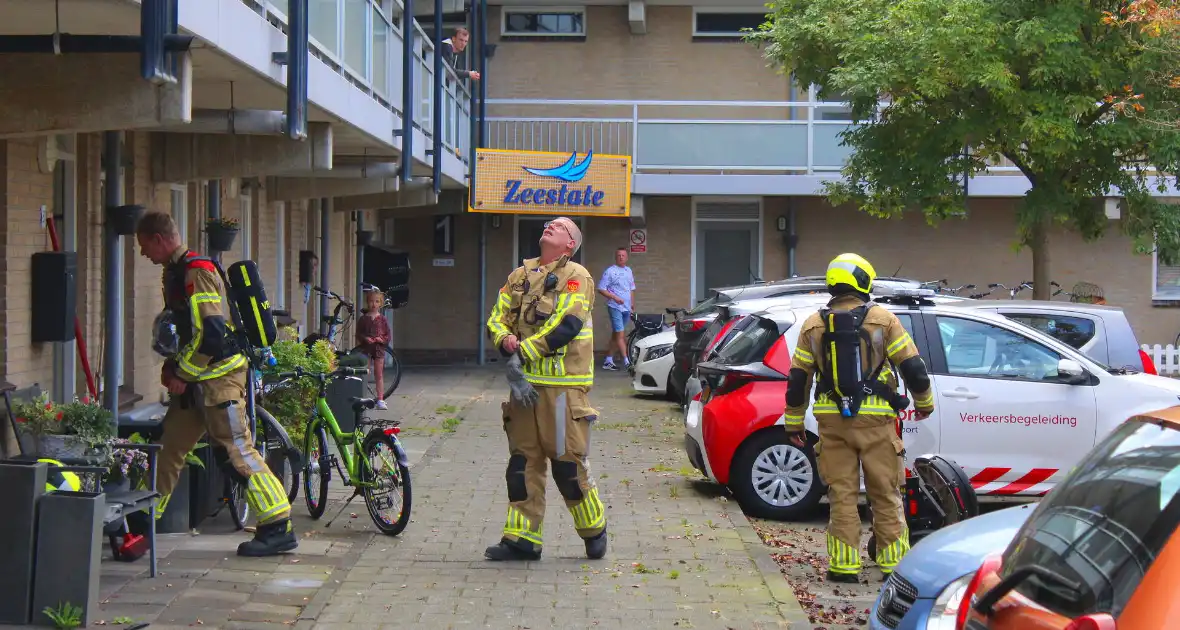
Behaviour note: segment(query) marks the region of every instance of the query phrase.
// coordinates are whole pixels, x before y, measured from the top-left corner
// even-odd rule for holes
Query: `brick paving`
[[[273,559],[238,559],[233,551],[245,535],[233,532],[227,514],[203,523],[200,533],[161,536],[160,578],[146,578],[146,561],[125,565],[104,559],[100,617],[107,625],[130,620],[151,622],[153,628],[205,626],[232,628],[370,628],[400,626],[451,628],[639,628],[800,628],[808,620],[749,521],[715,487],[701,483],[682,453],[682,415],[673,403],[633,397],[625,373],[601,373],[591,399],[602,415],[592,436],[592,466],[610,521],[611,550],[605,560],[589,561],[556,489],[550,482],[544,559],[516,565],[484,561],[483,548],[499,539],[506,508],[503,475],[507,451],[498,408],[506,393],[500,366],[409,370],[388,412],[401,419],[413,478],[413,519],[398,538],[377,534],[359,497],[330,528],[325,526],[348,494],[335,477],[326,514],[319,522],[309,519],[301,494],[292,513],[302,541],[296,553]]]

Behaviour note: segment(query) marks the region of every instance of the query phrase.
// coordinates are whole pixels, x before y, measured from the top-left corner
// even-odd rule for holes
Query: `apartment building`
[[[756,47],[741,40],[741,29],[757,27],[765,18],[761,0],[592,0],[560,3],[523,0],[489,0],[485,147],[523,152],[488,156],[477,166],[472,211],[455,219],[453,267],[426,267],[430,244],[415,241],[427,219],[395,219],[395,241],[415,252],[415,286],[417,302],[398,315],[401,348],[430,348],[470,356],[469,324],[477,315],[479,284],[464,272],[486,257],[488,293],[493,294],[520,259],[536,254],[535,241],[546,217],[577,213],[586,240],[578,259],[599,278],[619,246],[629,247],[637,284],[636,310],[653,313],[698,302],[711,287],[821,273],[833,255],[852,250],[871,259],[878,272],[925,280],[948,279],[952,285],[1002,283],[1011,287],[1032,278],[1031,253],[1012,250],[1016,235],[1015,210],[1029,183],[1016,169],[1002,164],[967,181],[969,201],[964,217],[931,227],[918,215],[882,221],[847,207],[831,207],[822,195],[822,180],[837,176],[847,154],[837,135],[851,123],[842,104],[818,101],[813,90],[795,85],[769,67]],[[1118,199],[1105,200],[1111,230],[1095,244],[1059,229],[1049,236],[1053,279],[1067,291],[1079,281],[1100,285],[1108,302],[1125,307],[1143,343],[1170,343],[1180,330],[1178,270],[1157,265],[1152,256],[1137,255],[1118,229]],[[559,168],[575,153],[579,162],[592,152],[593,164],[571,189],[591,187],[613,203],[555,203],[553,198],[510,198],[522,168]],[[601,305],[594,326],[600,349],[604,349],[610,327]],[[631,169],[630,178],[614,176],[619,167]],[[550,178],[554,191],[567,183]],[[627,198],[625,210],[612,200]]]
[[[300,251],[313,250],[321,261],[314,282],[356,300],[359,241],[392,238],[386,214],[436,208],[444,199],[465,197],[470,159],[470,82],[460,79],[435,53],[436,32],[428,32],[392,0],[0,0],[0,214],[0,304],[0,367],[5,384],[19,389],[37,385],[62,401],[89,393],[91,371],[106,403],[128,413],[160,402],[159,357],[150,350],[150,324],[163,307],[160,269],[141,256],[133,236],[119,231],[117,216],[133,214],[130,205],[173,213],[190,248],[206,252],[206,220],[214,216],[238,219],[240,227],[233,248],[221,254],[224,266],[243,258],[258,261],[273,307],[287,311],[305,334],[318,329],[321,315],[333,305],[306,296],[298,275]],[[36,267],[54,250],[70,252],[57,275]],[[45,332],[44,321],[72,322],[76,313],[79,335]],[[68,313],[68,297],[76,299],[75,314]]]

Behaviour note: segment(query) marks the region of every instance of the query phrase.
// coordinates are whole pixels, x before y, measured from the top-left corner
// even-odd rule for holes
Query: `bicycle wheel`
[[[384,349],[385,356],[383,361],[373,361],[370,367],[370,374],[365,377],[366,389],[366,397],[377,398],[374,376],[374,370],[379,368],[386,363],[391,364],[384,367],[384,391],[378,400],[387,400],[397,388],[400,382],[401,375],[400,362],[395,352],[390,346],[386,345]],[[361,346],[352,348],[351,353],[364,353]]]
[[[306,459],[304,467],[304,480],[305,500],[310,514],[313,519],[319,519],[324,514],[326,507],[331,464],[326,433],[322,427],[317,426],[312,431],[310,427],[306,439]]]
[[[364,487],[363,493],[367,508],[377,528],[386,535],[395,536],[402,532],[409,522],[411,509],[411,493],[410,472],[404,462],[404,453],[396,439],[377,429],[367,434],[363,443],[364,461],[359,463],[360,473],[365,481],[378,483],[380,488]]]
[[[302,455],[294,445],[286,431],[268,411],[260,407],[256,407],[259,435],[255,438],[260,447],[260,451],[272,473],[279,479],[282,486],[287,489],[288,499],[291,503],[296,500],[299,491]]]
[[[235,526],[236,530],[242,530],[246,525],[250,515],[249,505],[246,499],[246,489],[244,485],[227,477],[225,481],[225,491],[226,501],[230,510],[231,518]]]

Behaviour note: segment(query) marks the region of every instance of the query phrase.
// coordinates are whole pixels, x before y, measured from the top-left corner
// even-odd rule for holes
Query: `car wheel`
[[[746,440],[738,450],[733,461],[729,487],[745,511],[755,517],[786,521],[806,519],[812,516],[825,490],[818,476],[815,457],[812,448],[800,449],[789,442],[786,432],[779,426],[756,433]]]

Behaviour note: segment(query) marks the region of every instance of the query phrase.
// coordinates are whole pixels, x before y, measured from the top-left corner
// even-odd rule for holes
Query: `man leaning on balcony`
[[[460,78],[467,78],[477,82],[481,77],[478,71],[461,69],[456,64],[456,58],[457,54],[462,53],[466,48],[470,38],[469,31],[462,27],[455,28],[453,36],[442,41],[442,56]]]

